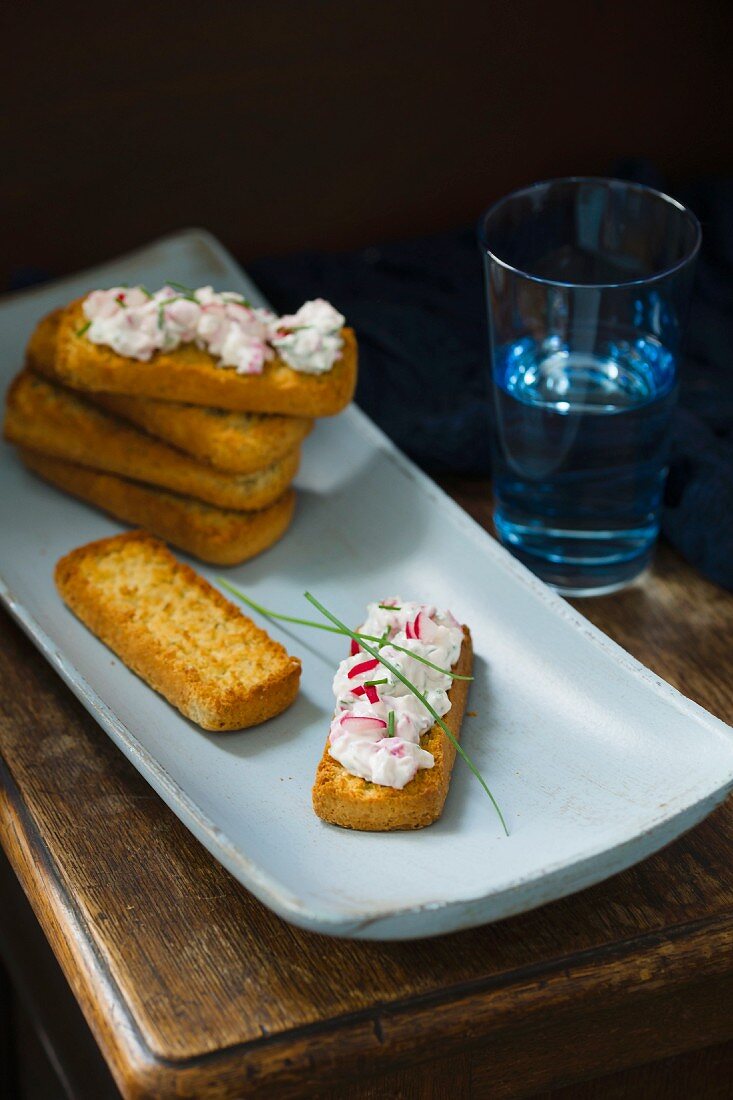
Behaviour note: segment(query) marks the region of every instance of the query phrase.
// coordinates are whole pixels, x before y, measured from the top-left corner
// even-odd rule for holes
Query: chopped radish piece
[[[350,656],[354,656],[360,652],[360,646],[356,639],[352,639],[350,647]]]
[[[420,611],[413,622],[406,623],[405,631],[407,638],[429,642],[435,635],[436,626],[425,611]]]
[[[352,679],[365,672],[373,671],[379,664],[379,662],[375,657],[353,666],[348,673],[348,678]]]
[[[340,720],[342,725],[352,733],[362,733],[367,734],[376,733],[386,728],[386,723],[380,718],[349,715],[344,715]]]
[[[415,634],[418,639],[424,642],[429,643],[435,639],[437,626],[427,613],[421,611],[418,615],[415,621]]]
[[[352,694],[357,697],[361,697],[365,695],[367,699],[371,704],[375,704],[379,702],[379,697],[376,688],[372,685],[367,686],[363,685],[360,685],[351,689]]]

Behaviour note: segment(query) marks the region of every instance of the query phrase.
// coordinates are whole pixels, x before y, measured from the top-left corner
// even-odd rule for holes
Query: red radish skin
[[[352,679],[355,678],[363,673],[371,671],[377,668],[380,662],[375,658],[372,658],[353,666],[348,673],[348,678]]]
[[[418,639],[425,643],[429,644],[436,638],[437,626],[425,612],[421,611],[418,615],[415,621],[415,634]]]
[[[366,695],[366,697],[370,704],[375,704],[379,702],[379,697],[376,688],[372,685],[366,686],[360,685],[350,690],[354,696],[359,697]]]

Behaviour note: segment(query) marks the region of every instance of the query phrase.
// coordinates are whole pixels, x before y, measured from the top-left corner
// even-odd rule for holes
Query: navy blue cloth
[[[322,296],[335,303],[356,330],[360,348],[360,372],[356,401],[404,451],[428,471],[481,475],[490,473],[488,351],[481,264],[473,226],[449,234],[374,247],[347,254],[313,253],[263,260],[247,266],[251,275],[278,311],[292,311],[307,298]],[[703,183],[677,196],[688,203],[703,223],[704,243],[698,266],[678,409],[674,419],[671,464],[663,517],[663,532],[685,557],[712,580],[733,591],[733,208],[733,181]],[[662,182],[636,164],[624,174],[658,186]]]

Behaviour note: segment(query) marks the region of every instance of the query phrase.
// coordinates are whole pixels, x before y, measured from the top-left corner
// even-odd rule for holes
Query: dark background
[[[606,174],[620,157],[643,156],[653,162],[672,188],[690,178],[733,171],[733,66],[730,61],[733,4],[723,2],[678,3],[673,0],[531,0],[437,3],[332,0],[200,1],[193,3],[7,3],[2,16],[4,107],[0,124],[1,288],[20,284],[38,271],[59,276],[185,225],[206,225],[242,260],[307,248],[338,249],[431,232],[470,222],[493,198],[532,179],[570,173]]]

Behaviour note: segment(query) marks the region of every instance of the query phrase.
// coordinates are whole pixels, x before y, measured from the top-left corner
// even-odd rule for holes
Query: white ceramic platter
[[[708,814],[733,784],[733,731],[651,674],[532,576],[413,466],[356,408],[318,425],[305,447],[296,520],[284,541],[257,559],[225,574],[266,606],[312,618],[301,594],[307,587],[347,623],[357,623],[368,600],[394,594],[448,606],[472,628],[478,663],[462,737],[504,810],[511,833],[505,838],[487,797],[459,760],[443,818],[429,829],[412,833],[359,834],[327,826],[311,812],[310,789],[332,711],[331,679],[346,647],[339,638],[303,629],[270,628],[303,661],[302,693],[288,712],[256,729],[222,735],[203,734],[123,666],[60,602],[51,579],[54,562],[73,547],[121,530],[113,520],[49,487],[24,470],[7,444],[0,451],[0,572],[6,606],[121,750],[211,853],[260,899],[288,921],[316,931],[358,938],[397,939],[435,935],[519,913],[608,877],[665,845]],[[2,390],[19,367],[26,339],[41,314],[92,287],[139,281],[154,287],[168,278],[261,296],[219,244],[204,232],[192,231],[170,237],[93,272],[5,299],[0,308]],[[201,569],[215,583],[218,570]]]

